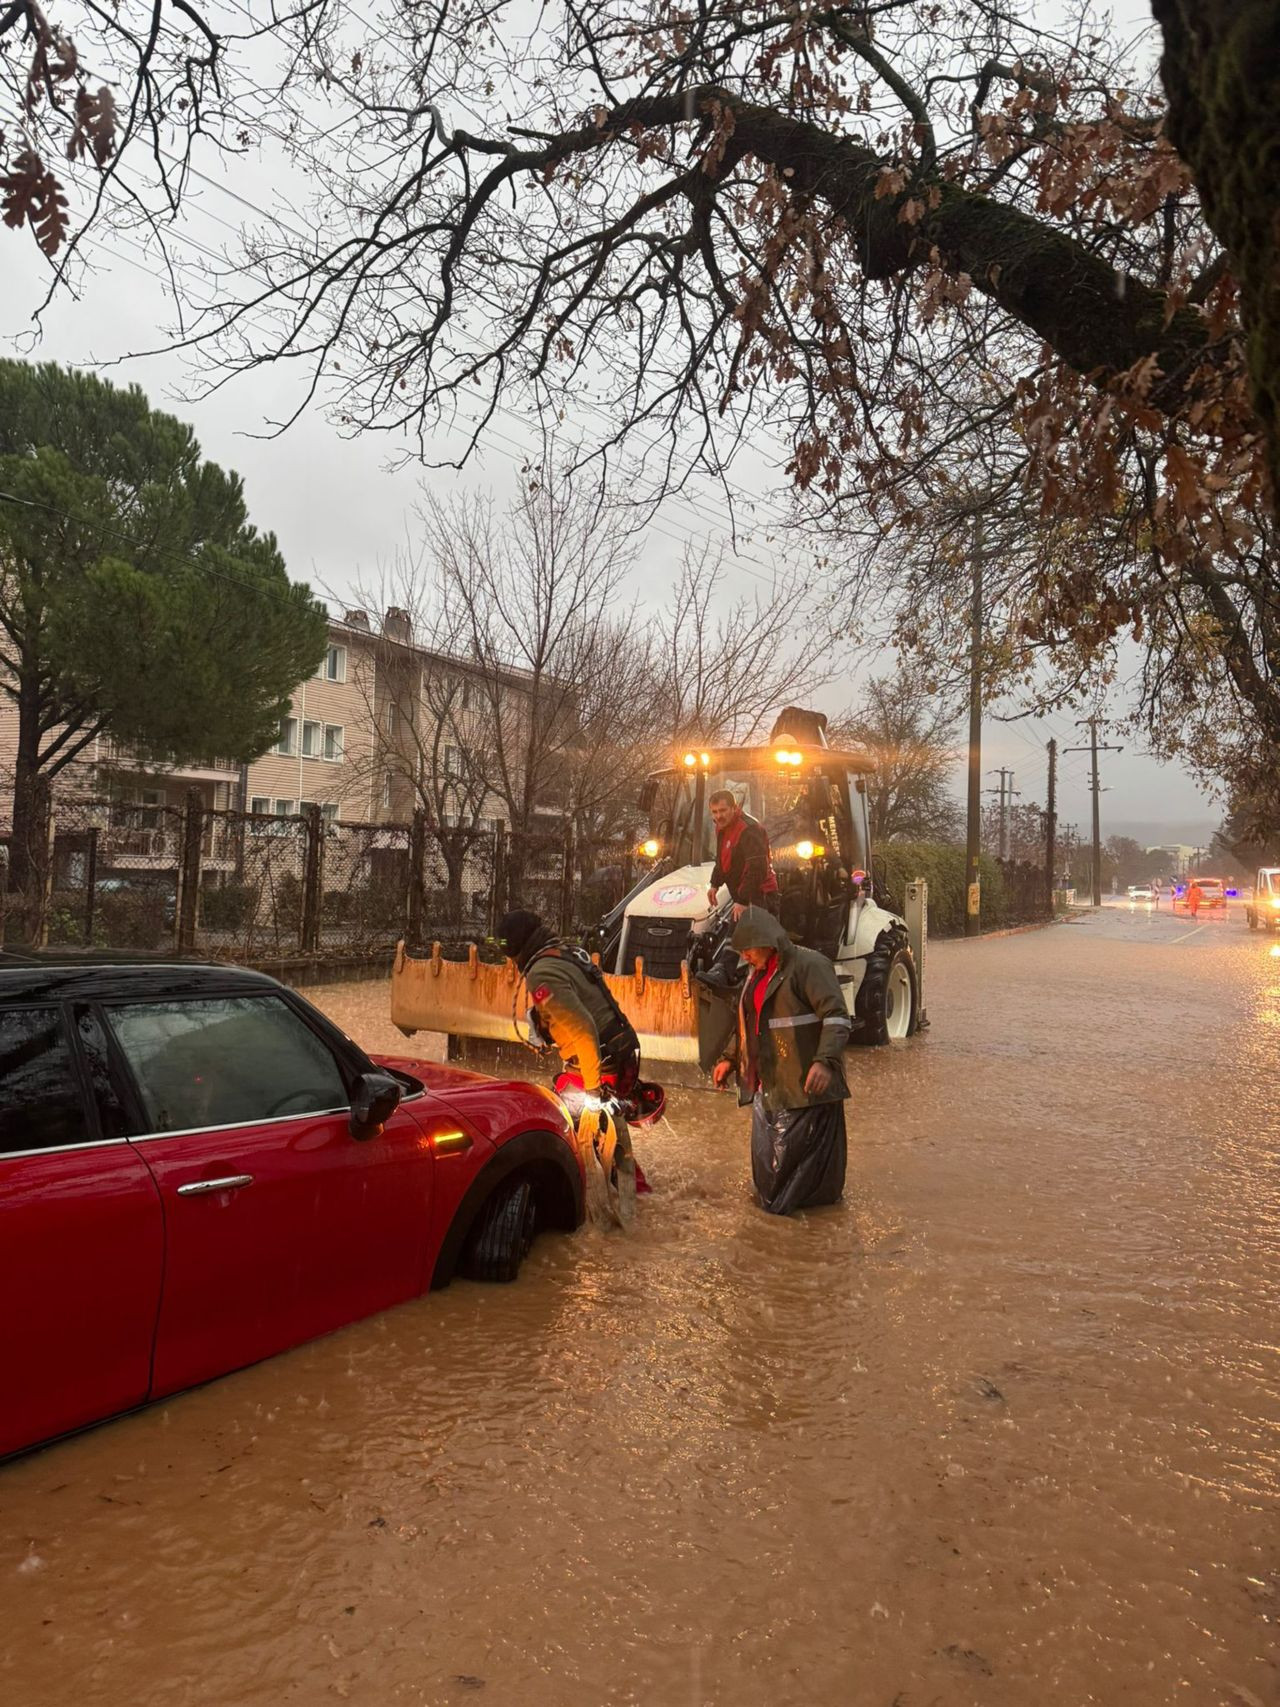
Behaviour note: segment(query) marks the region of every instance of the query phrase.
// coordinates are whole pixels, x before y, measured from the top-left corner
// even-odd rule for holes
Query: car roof
[[[281,988],[279,982],[268,975],[232,966],[170,956],[148,956],[81,950],[4,950],[0,952],[0,1007],[21,1001],[74,999],[93,1000],[150,997],[192,996],[205,993],[240,994],[260,993]]]

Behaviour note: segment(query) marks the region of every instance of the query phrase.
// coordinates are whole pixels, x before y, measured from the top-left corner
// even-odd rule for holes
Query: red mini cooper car
[[[368,1056],[297,993],[260,974],[216,966],[0,956],[0,1457],[210,1379],[447,1283],[453,1274],[512,1280],[538,1228],[575,1229],[583,1218],[584,1180],[569,1121],[557,1097],[533,1084],[494,1081],[450,1066]]]

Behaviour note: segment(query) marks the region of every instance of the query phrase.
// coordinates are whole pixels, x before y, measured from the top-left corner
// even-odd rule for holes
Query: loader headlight
[[[799,841],[796,845],[796,853],[800,859],[807,861],[817,857],[822,857],[826,851],[824,846],[806,839]]]
[[[639,852],[645,857],[652,859],[657,857],[661,851],[661,843],[655,838],[649,838],[640,844]]]
[[[695,767],[697,760],[696,756],[693,752],[684,753],[683,760],[684,767],[691,768]]]

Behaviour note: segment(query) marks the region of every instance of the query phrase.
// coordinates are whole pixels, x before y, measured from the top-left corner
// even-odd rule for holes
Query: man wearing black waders
[[[740,1104],[752,1106],[751,1148],[753,1181],[762,1206],[768,1213],[782,1214],[833,1203],[841,1197],[846,1169],[846,1134],[843,1102],[849,1095],[841,1060],[850,1032],[849,1018],[833,966],[822,954],[793,944],[778,920],[760,907],[748,907],[735,927],[731,945],[752,968],[740,997],[738,1035],[714,1069],[714,1084],[723,1089],[731,1073],[737,1072]]]

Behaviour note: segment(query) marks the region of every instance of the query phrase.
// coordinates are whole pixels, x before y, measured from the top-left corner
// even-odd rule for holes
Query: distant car
[[[534,1084],[489,1079],[448,1065],[367,1055],[301,996],[261,974],[201,964],[126,963],[116,957],[0,956],[0,1294],[12,1305],[1,1313],[0,1458],[219,1376],[447,1283],[455,1272],[492,1280],[512,1280],[539,1228],[576,1229],[583,1217],[584,1177],[569,1118],[558,1097]]]
[[[1140,884],[1127,887],[1127,898],[1131,901],[1143,900],[1148,901],[1154,899],[1154,892],[1150,884]]]
[[[1210,877],[1189,877],[1179,893],[1185,908],[1186,902],[1186,893],[1193,884],[1200,890],[1200,908],[1205,909],[1226,909],[1226,890],[1221,879]]]
[[[1249,929],[1260,929],[1274,931],[1280,927],[1280,868],[1260,868],[1256,874],[1252,901],[1246,904],[1245,912]]]

